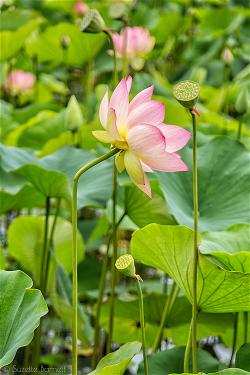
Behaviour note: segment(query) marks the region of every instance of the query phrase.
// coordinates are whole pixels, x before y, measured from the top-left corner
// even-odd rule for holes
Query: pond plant
[[[23,372],[104,375],[190,375],[250,375],[250,222],[250,172],[249,41],[248,30],[250,15],[244,0],[158,1],[112,1],[2,0],[0,4],[0,83],[1,87],[0,202],[0,371],[11,374]]]

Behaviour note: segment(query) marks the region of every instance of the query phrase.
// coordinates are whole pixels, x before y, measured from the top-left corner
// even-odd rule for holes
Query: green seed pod
[[[236,100],[235,106],[236,110],[239,114],[243,114],[246,113],[249,107],[249,98],[248,89],[246,85],[245,87],[241,88]]]
[[[66,109],[65,118],[65,125],[66,129],[71,131],[74,132],[78,130],[83,123],[83,118],[81,110],[77,100],[75,97],[76,96],[71,96],[70,101],[69,99],[68,105]]]
[[[192,110],[198,100],[199,95],[200,87],[198,83],[190,80],[186,80],[178,83],[174,86],[173,93],[175,97],[179,102],[182,105],[186,108]]]
[[[125,276],[132,277],[132,278],[136,277],[136,273],[134,261],[132,255],[128,254],[124,254],[117,259],[115,265],[118,271],[124,274]]]
[[[82,22],[81,29],[82,32],[91,33],[97,33],[102,32],[105,30],[106,26],[104,21],[98,10],[94,9],[90,9],[85,15]]]
[[[127,17],[127,8],[125,4],[121,3],[115,3],[110,5],[109,14],[110,18],[115,19],[124,19],[122,18]]]

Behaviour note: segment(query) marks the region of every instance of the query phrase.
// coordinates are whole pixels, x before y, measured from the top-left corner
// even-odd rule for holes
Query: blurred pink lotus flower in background
[[[81,1],[77,1],[74,5],[74,10],[77,15],[81,16],[85,14],[88,10],[89,9],[88,5]]]
[[[109,143],[122,150],[116,156],[116,165],[119,172],[122,172],[125,168],[133,182],[144,192],[151,198],[151,190],[149,182],[145,172],[160,171],[167,172],[188,171],[188,167],[175,152],[184,147],[192,135],[190,132],[178,126],[164,124],[165,108],[164,104],[151,98],[155,87],[151,86],[140,92],[129,103],[129,94],[133,79],[129,76],[127,80],[123,78],[115,89],[109,101],[108,90],[106,92],[100,105],[99,115],[101,124],[105,130],[97,131],[93,131],[93,135],[102,142]]]
[[[30,91],[33,87],[35,83],[35,77],[32,73],[23,71],[21,70],[13,70],[7,77],[4,82],[3,85],[6,91],[7,91],[13,95],[17,95],[21,93],[26,93]]]
[[[141,27],[127,27],[122,30],[120,34],[116,33],[113,33],[113,39],[118,58],[127,59],[134,69],[139,70],[143,67],[145,55],[150,52],[153,48],[155,43],[155,38],[151,36],[148,30]]]

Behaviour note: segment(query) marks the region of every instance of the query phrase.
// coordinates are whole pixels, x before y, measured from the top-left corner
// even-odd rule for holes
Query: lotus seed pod
[[[179,102],[182,105],[186,108],[190,109],[191,110],[195,105],[198,100],[199,95],[200,87],[198,83],[190,80],[186,80],[178,83],[174,86],[173,93],[175,97]]]
[[[243,114],[246,113],[249,107],[249,98],[248,89],[245,85],[245,87],[241,89],[236,100],[235,107],[237,111],[239,114]]]
[[[65,120],[65,128],[73,132],[77,131],[79,129],[83,122],[83,118],[81,110],[77,100],[75,97],[76,96],[71,96],[68,105],[66,109]]]
[[[131,254],[124,254],[117,259],[115,265],[118,271],[122,273],[126,276],[131,277],[136,277],[136,274],[134,260]]]
[[[95,9],[90,9],[85,15],[82,22],[81,29],[82,32],[91,33],[97,33],[102,32],[105,30],[106,26],[104,21],[102,17],[99,12]]]

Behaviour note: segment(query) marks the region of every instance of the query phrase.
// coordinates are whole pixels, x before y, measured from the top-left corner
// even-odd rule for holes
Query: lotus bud
[[[228,47],[225,47],[222,53],[222,58],[224,62],[228,65],[229,65],[233,62],[234,58],[234,57],[231,51]]]
[[[82,32],[91,33],[97,33],[102,32],[105,30],[106,26],[104,21],[98,10],[94,9],[90,9],[85,15],[82,22],[81,29]]]
[[[65,120],[65,127],[72,132],[76,132],[79,129],[83,122],[83,118],[81,110],[77,100],[75,97],[76,96],[71,96],[68,105],[66,109]]]
[[[249,107],[249,97],[247,85],[240,90],[240,91],[238,96],[236,100],[235,107],[238,113],[241,114],[242,114],[246,113]]]
[[[174,97],[178,100],[180,104],[186,108],[190,109],[190,110],[194,108],[195,105],[198,100],[199,96],[200,87],[198,83],[190,80],[186,80],[180,82],[175,85],[173,91]]]
[[[134,278],[136,277],[136,273],[134,261],[132,255],[128,254],[124,254],[117,259],[115,265],[118,271],[125,275],[126,276]]]
[[[62,49],[67,50],[69,46],[71,41],[68,35],[64,35],[61,37],[61,41],[60,39]]]

